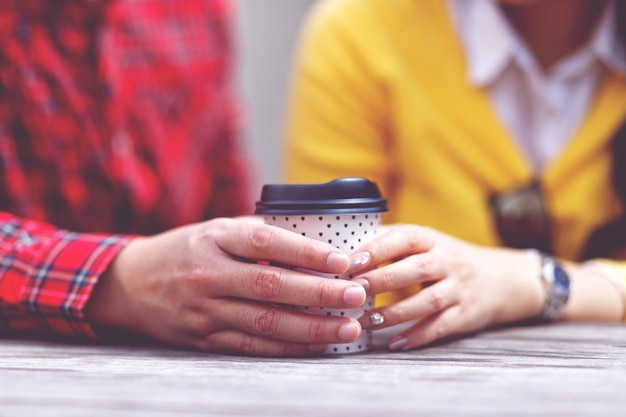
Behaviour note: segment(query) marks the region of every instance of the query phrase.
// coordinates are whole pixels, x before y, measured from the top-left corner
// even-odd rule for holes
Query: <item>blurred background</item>
[[[238,75],[239,91],[246,107],[245,134],[245,141],[248,146],[248,152],[256,164],[258,175],[255,179],[258,184],[280,182],[282,121],[289,82],[293,49],[297,40],[298,30],[304,15],[315,0],[235,0],[238,10],[237,32],[238,40]]]

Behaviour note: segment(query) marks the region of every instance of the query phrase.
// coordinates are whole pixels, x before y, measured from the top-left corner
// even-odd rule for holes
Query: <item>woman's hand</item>
[[[121,251],[106,274],[97,285],[87,307],[87,316],[92,322],[112,328],[129,330],[169,344],[219,352],[272,356],[284,355],[295,356],[320,354],[327,343],[350,343],[360,335],[361,325],[352,318],[318,316],[281,308],[278,304],[287,304],[344,308],[355,308],[365,303],[365,292],[362,286],[354,282],[322,278],[289,269],[268,265],[272,262],[333,274],[345,272],[349,265],[349,257],[331,246],[276,227],[265,225],[257,218],[219,219],[178,228],[152,237],[137,238]]]
[[[354,279],[363,284],[370,295],[403,288],[413,284],[421,284],[424,289],[396,303],[376,309],[360,319],[363,328],[380,328],[416,320],[413,326],[393,337],[388,347],[393,350],[405,350],[421,346],[449,336],[475,332],[499,323],[508,323],[540,316],[546,294],[540,279],[540,258],[527,251],[481,247],[454,238],[429,228],[412,225],[399,225],[386,228],[378,238],[365,245],[352,255],[352,273],[362,273]],[[370,315],[375,312],[382,314],[385,323],[375,326]],[[376,270],[371,268],[384,264]]]

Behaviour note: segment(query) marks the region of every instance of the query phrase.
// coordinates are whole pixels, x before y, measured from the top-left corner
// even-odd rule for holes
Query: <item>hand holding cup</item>
[[[256,213],[263,215],[266,223],[333,246],[349,255],[375,237],[381,225],[381,214],[387,210],[386,202],[381,196],[376,184],[363,178],[341,178],[327,183],[319,184],[290,184],[266,185],[263,189],[261,199],[257,204]],[[374,307],[374,296],[369,296],[363,305],[357,308],[334,308],[330,306],[312,306],[308,304],[295,304],[282,306],[285,308],[330,317],[347,317],[358,319]],[[340,354],[362,352],[371,348],[371,331],[365,331],[354,342],[330,344],[324,352],[328,354]],[[353,280],[353,275],[346,272],[331,274],[299,268],[295,268],[301,271],[318,275],[327,279],[344,280]],[[293,265],[283,265],[284,268],[295,269]]]

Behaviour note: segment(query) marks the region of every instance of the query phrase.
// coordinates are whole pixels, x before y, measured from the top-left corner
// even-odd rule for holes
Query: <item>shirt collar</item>
[[[491,83],[498,75],[512,58],[514,50],[514,40],[510,29],[496,5],[487,0],[450,0],[450,6],[466,57],[468,66],[468,78],[472,84],[482,86]]]
[[[494,82],[507,66],[514,62],[526,71],[538,71],[536,62],[522,40],[517,35],[494,0],[448,0],[450,9],[466,55],[469,81],[475,86],[485,86]],[[602,14],[598,25],[586,47],[588,53],[612,70],[626,76],[626,52],[617,34],[615,6],[612,1]]]

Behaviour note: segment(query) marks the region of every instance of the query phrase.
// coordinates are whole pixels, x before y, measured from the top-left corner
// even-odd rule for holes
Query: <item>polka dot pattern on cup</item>
[[[373,238],[376,234],[381,225],[381,215],[377,213],[372,214],[340,215],[313,215],[265,216],[265,222],[323,242],[328,243],[349,254]]]
[[[359,214],[291,215],[281,216],[277,215],[265,216],[265,223],[286,229],[310,238],[330,244],[344,252],[350,254],[366,243],[373,239],[377,234],[382,222],[381,215],[377,213]],[[320,315],[351,317],[357,319],[373,307],[374,297],[368,297],[364,305],[355,309],[333,309],[321,307],[297,306],[285,306],[285,307]],[[360,337],[355,342],[347,344],[332,344],[327,347],[326,354],[338,354],[355,353],[369,350],[371,343],[371,331],[363,331]],[[323,274],[316,271],[305,271],[331,279],[341,279],[350,280],[354,278],[351,274]]]

